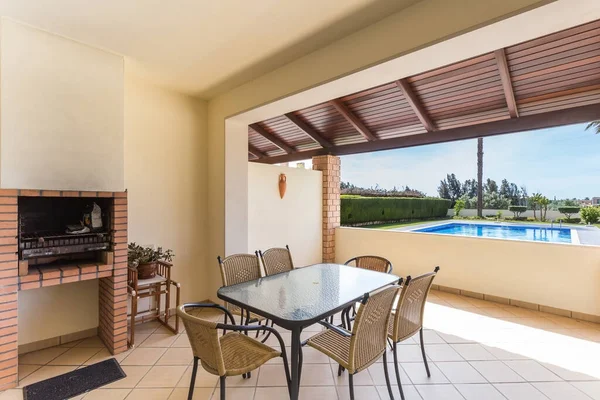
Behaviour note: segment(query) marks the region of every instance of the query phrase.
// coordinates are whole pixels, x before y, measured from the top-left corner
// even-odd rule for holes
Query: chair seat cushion
[[[343,367],[349,370],[350,374],[355,371],[350,371],[349,364],[350,337],[343,336],[331,330],[326,330],[313,336],[308,340],[307,344],[325,354],[334,360]]]
[[[242,333],[230,332],[220,338],[220,342],[226,371],[226,375],[231,376],[243,374],[256,369],[265,363],[269,360],[280,356],[281,352],[270,347]]]

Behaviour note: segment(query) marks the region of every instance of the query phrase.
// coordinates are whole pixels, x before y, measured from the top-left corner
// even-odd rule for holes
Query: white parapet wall
[[[505,209],[497,210],[499,209],[483,209],[483,216],[496,216],[498,212],[501,212],[503,217],[513,217],[513,212]],[[546,214],[546,220],[550,221],[554,220],[558,218],[567,218],[564,214],[556,210],[548,210]],[[472,217],[477,215],[477,209],[463,209],[460,214],[463,217]],[[528,210],[520,214],[521,217],[534,217],[534,214],[532,210]],[[451,217],[455,214],[453,209],[449,209],[447,215]],[[571,215],[571,218],[580,218],[579,212]],[[539,220],[540,217],[540,213],[538,209],[536,212],[536,216]]]
[[[600,316],[600,247],[568,244],[558,244],[406,232],[373,229],[340,227],[336,231],[336,262],[341,263],[355,256],[371,254],[386,257],[394,264],[394,274],[405,277],[409,275],[415,276],[432,270],[439,265],[441,269],[435,283],[440,285],[582,313]]]

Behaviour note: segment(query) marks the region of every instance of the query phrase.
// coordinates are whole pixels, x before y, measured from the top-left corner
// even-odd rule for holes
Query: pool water
[[[571,229],[565,228],[552,228],[518,225],[520,226],[502,225],[479,224],[457,223],[446,224],[412,230],[417,232],[478,237],[497,238],[513,240],[539,241],[543,242],[560,243],[573,243]]]

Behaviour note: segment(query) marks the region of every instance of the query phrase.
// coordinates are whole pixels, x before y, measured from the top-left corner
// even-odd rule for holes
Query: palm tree
[[[477,166],[478,170],[477,175],[478,186],[477,187],[477,213],[478,217],[482,217],[483,207],[483,138],[478,138]]]
[[[596,120],[591,122],[587,125],[586,130],[591,129],[593,129],[597,135],[598,134],[600,133],[600,120]]]

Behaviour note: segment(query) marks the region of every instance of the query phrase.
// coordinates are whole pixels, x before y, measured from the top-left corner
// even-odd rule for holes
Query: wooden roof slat
[[[441,67],[422,73],[407,78],[411,84],[417,83],[418,81],[433,77],[438,76],[444,73],[454,71],[459,69],[464,68],[487,61],[494,59],[492,53],[487,53],[482,55],[478,56],[465,60],[445,66]]]
[[[570,49],[600,42],[600,29],[596,29],[574,36],[569,37],[557,42],[551,42],[542,47],[532,48],[528,50],[520,52],[516,52],[509,55],[507,53],[507,58],[511,63],[520,63],[537,59],[546,56],[563,52]]]
[[[458,80],[462,77],[476,75],[479,73],[484,72],[488,70],[492,70],[495,65],[493,58],[489,60],[463,68],[459,68],[445,73],[429,77],[429,78],[414,80],[409,80],[411,84],[417,87],[423,87],[436,86],[442,83]]]
[[[600,19],[592,22],[546,35],[526,42],[514,45],[507,48],[507,53],[512,53],[522,51],[534,47],[541,47],[547,43],[559,41],[559,40],[591,30],[595,29],[600,27]]]
[[[322,147],[327,148],[332,146],[332,144],[318,133],[304,121],[298,116],[292,113],[288,113],[284,115],[297,127],[303,132],[310,137]]]
[[[420,121],[428,132],[432,132],[436,130],[435,124],[434,123],[429,116],[427,112],[413,91],[409,83],[406,80],[403,79],[396,81],[396,85],[401,91],[409,104]]]
[[[373,141],[377,140],[376,136],[366,127],[360,119],[349,110],[347,108],[339,99],[337,99],[330,102],[343,117],[360,133],[363,137],[369,141]]]
[[[600,54],[600,45],[595,44],[577,48],[576,48],[559,53],[544,57],[543,58],[517,64],[511,64],[511,72],[516,73],[522,70],[527,70],[530,68],[535,68],[564,64],[577,60],[591,57]]]
[[[288,154],[294,153],[294,149],[283,141],[278,138],[274,135],[269,133],[261,126],[257,122],[248,126],[258,134],[262,136],[280,149]]]
[[[266,155],[262,152],[250,144],[248,146],[248,152],[254,156],[258,159],[260,159],[266,157]]]
[[[519,116],[518,109],[512,85],[508,63],[506,58],[506,54],[504,49],[499,49],[494,52],[496,60],[502,83],[504,93],[510,116],[513,118],[517,118]]]

